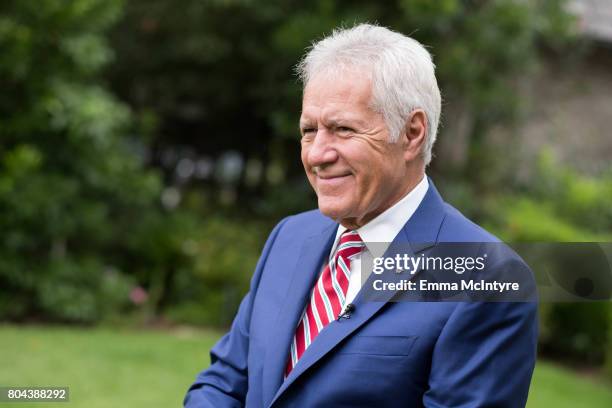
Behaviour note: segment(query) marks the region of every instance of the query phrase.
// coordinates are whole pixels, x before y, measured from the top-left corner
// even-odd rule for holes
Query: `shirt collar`
[[[426,175],[422,180],[408,193],[398,202],[357,230],[368,250],[374,256],[382,256],[397,235],[414,213],[423,199],[428,189],[429,185]],[[348,229],[340,224],[337,231],[332,253],[334,251],[340,236]],[[375,247],[371,243],[377,243]]]

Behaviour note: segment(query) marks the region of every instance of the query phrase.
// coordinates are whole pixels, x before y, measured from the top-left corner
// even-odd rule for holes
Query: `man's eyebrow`
[[[332,117],[330,118],[326,121],[328,125],[337,127],[340,126],[350,125],[351,126],[364,127],[366,122],[363,121],[357,118],[338,116],[336,117]]]
[[[313,122],[313,119],[308,117],[301,116],[299,120],[300,123],[309,123]]]

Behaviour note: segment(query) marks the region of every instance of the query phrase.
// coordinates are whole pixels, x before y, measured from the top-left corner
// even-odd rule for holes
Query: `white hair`
[[[427,132],[422,154],[426,166],[431,161],[432,149],[436,138],[441,109],[441,97],[435,75],[435,66],[429,53],[419,42],[407,36],[380,26],[368,24],[360,24],[350,28],[342,28],[334,30],[331,35],[313,44],[309,51],[295,68],[304,86],[315,76],[324,73],[335,73],[348,69],[364,69],[371,75],[372,85],[371,107],[382,114],[389,130],[391,142],[396,142],[404,130],[410,113],[416,109],[423,109],[427,118]]]

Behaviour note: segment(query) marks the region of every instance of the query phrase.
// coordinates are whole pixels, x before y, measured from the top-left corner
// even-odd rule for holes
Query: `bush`
[[[486,204],[487,227],[508,242],[610,242],[612,238],[612,208],[609,201],[612,196],[612,173],[604,174],[598,178],[589,177],[557,164],[546,153],[541,156],[537,172],[530,178],[539,182],[519,187],[524,192],[489,198]],[[612,305],[609,301],[586,303],[542,303],[541,308],[541,331],[540,342],[542,351],[549,352],[567,359],[583,362],[602,364],[605,359],[612,359],[609,334],[611,329]],[[557,270],[566,267],[568,276],[577,272],[574,265],[560,263],[551,267]],[[600,272],[609,277],[612,271],[608,269]]]
[[[120,16],[122,8],[121,0],[9,1],[0,4],[0,79],[3,91],[0,96],[0,233],[0,319],[22,320],[31,318],[86,323],[94,322],[129,305],[128,289],[141,280],[133,272],[136,255],[143,252],[141,247],[131,245],[135,233],[147,229],[142,224],[151,219],[164,226],[160,233],[170,232],[169,242],[179,229],[160,207],[161,177],[145,166],[146,150],[143,140],[127,134],[132,126],[132,112],[106,90],[98,75],[101,68],[111,60],[113,54],[103,34]],[[165,248],[163,260],[156,259],[154,254],[148,257],[150,270],[165,272],[170,258],[181,259],[182,252],[175,245]]]
[[[271,229],[268,223],[246,220],[218,215],[207,218],[200,227],[194,246],[197,252],[193,271],[187,270],[177,276],[174,294],[175,306],[171,308],[166,315],[174,321],[184,323],[226,326],[230,324],[234,317],[241,300],[248,290],[251,277],[268,233]]]

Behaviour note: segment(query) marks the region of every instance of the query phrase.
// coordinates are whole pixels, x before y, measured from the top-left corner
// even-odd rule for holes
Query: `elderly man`
[[[495,242],[495,238],[462,216],[459,212],[443,201],[425,172],[436,136],[441,106],[441,99],[430,54],[417,41],[382,27],[364,24],[335,32],[315,44],[297,68],[305,86],[300,123],[303,168],[317,196],[319,209],[285,218],[274,228],[262,252],[250,286],[230,330],[211,350],[211,366],[200,373],[184,399],[185,407],[524,407],[535,360],[536,338],[536,308],[533,302],[370,302],[361,287],[360,262],[372,249],[369,243],[390,243]],[[495,265],[503,265],[507,259],[499,256]]]

